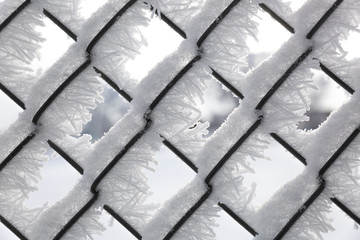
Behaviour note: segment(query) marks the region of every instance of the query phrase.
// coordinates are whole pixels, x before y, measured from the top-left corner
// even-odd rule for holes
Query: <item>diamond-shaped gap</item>
[[[95,142],[107,133],[111,127],[127,113],[131,106],[131,104],[123,97],[104,81],[100,79],[101,84],[104,90],[102,94],[104,102],[98,104],[96,108],[91,111],[92,116],[92,120],[85,125],[83,129],[82,134],[88,134],[92,136],[92,142]]]
[[[203,99],[203,103],[201,106],[202,116],[199,122],[207,122],[211,123],[208,129],[209,133],[205,137],[210,137],[221,125],[225,121],[229,115],[235,108],[239,106],[240,102],[240,98],[237,96],[221,83],[214,79],[207,82],[207,89],[204,93]]]
[[[9,240],[19,240],[19,238],[4,225],[1,222],[0,225],[0,239]]]
[[[221,210],[219,214],[219,216],[216,220],[219,226],[217,228],[213,228],[216,235],[216,239],[236,240],[240,239],[244,240],[249,239],[247,240],[253,239],[254,236],[251,234],[243,227],[238,223],[227,213],[223,210]]]
[[[58,59],[64,55],[64,54],[74,42],[74,40],[70,38],[67,34],[56,25],[48,18],[44,16],[43,23],[45,24],[42,26],[37,26],[36,30],[40,32],[45,41],[41,43],[41,46],[39,50],[39,57],[33,60],[31,64],[31,68],[39,75],[44,72],[55,63]]]
[[[13,122],[15,122],[18,117],[18,114],[22,112],[23,110],[11,99],[2,91],[0,89],[0,112],[2,113],[0,119],[0,134],[6,130]]]
[[[273,139],[270,139],[269,143],[269,147],[264,151],[264,153],[270,161],[263,160],[257,161],[252,161],[250,166],[255,172],[244,175],[244,183],[249,185],[256,184],[256,189],[255,196],[252,202],[255,208],[261,207],[264,203],[270,199],[273,194],[288,182],[293,179],[303,171],[305,167],[294,155],[289,152],[279,143]]]
[[[310,106],[310,110],[304,114],[309,117],[309,120],[304,122],[299,122],[298,129],[308,130],[312,129],[314,130],[318,128],[321,124],[325,122],[330,114],[334,111],[342,106],[352,95],[348,92],[322,71],[318,70],[311,70],[314,74],[313,78],[316,85],[319,91],[310,95],[311,102]]]
[[[322,235],[324,239],[329,240],[335,240],[344,239],[351,240],[360,239],[360,229],[358,225],[337,206],[333,203],[331,205],[331,212],[327,216],[333,219],[332,226],[334,227],[334,231],[330,231]]]
[[[274,19],[266,12],[259,7],[259,10],[256,17],[254,17],[254,21],[258,22],[258,33],[256,39],[252,36],[247,37],[247,46],[249,47],[248,62],[248,71],[254,68],[276,51],[284,43],[291,37],[291,33],[279,23]]]
[[[149,25],[146,27],[139,27],[141,32],[147,41],[147,45],[140,48],[139,50],[139,54],[133,59],[128,60],[125,64],[125,69],[129,72],[130,76],[140,82],[149,72],[152,69],[167,56],[174,52],[178,47],[184,39],[164,22],[160,18],[155,15],[153,16],[151,11],[145,10],[145,15],[151,19]]]
[[[102,235],[92,235],[92,239],[97,240],[117,240],[121,239],[128,240],[137,240],[137,238],[130,233],[126,228],[115,219],[107,212],[103,210],[99,220],[100,224],[101,223],[105,226],[106,230],[105,231],[104,230]]]
[[[29,194],[29,198],[23,203],[30,208],[34,208],[44,206],[46,203],[51,205],[57,202],[67,195],[68,192],[74,187],[81,177],[80,173],[73,167],[63,158],[57,153],[52,149],[48,146],[46,154],[49,158],[47,162],[45,162],[41,170],[41,174],[42,178],[41,182],[37,186],[38,190]]]
[[[149,191],[153,193],[146,201],[150,204],[154,204],[159,207],[177,193],[181,189],[192,181],[197,174],[186,164],[169,149],[163,145],[156,154],[155,158],[158,164],[154,168],[155,172],[148,172],[148,184],[150,188]]]

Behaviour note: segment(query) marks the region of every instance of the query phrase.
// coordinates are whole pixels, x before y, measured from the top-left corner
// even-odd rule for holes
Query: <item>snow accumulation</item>
[[[81,8],[92,0],[0,0],[0,22],[4,22],[23,2],[30,2],[7,26],[0,30],[0,83],[24,103],[25,109],[0,137],[0,216],[8,221],[20,239],[40,240],[57,239],[93,239],[107,229],[99,220],[106,206],[111,207],[138,235],[147,240],[171,239],[205,240],[218,239],[214,230],[217,226],[217,220],[223,203],[257,232],[253,239],[275,239],[292,217],[299,211],[303,214],[282,237],[286,239],[323,239],[324,234],[334,229],[329,213],[332,206],[330,198],[336,198],[360,218],[360,140],[356,137],[323,175],[319,176],[320,170],[360,124],[359,92],[360,86],[358,78],[360,71],[358,60],[349,60],[341,44],[349,35],[350,31],[359,31],[360,3],[356,0],[335,1],[341,3],[311,38],[306,36],[333,4],[335,0],[308,0],[294,11],[288,1],[274,0],[264,1],[266,5],[295,29],[295,33],[272,54],[254,68],[248,70],[249,38],[257,38],[258,26],[255,20],[261,11],[260,0],[165,0],[137,1],[115,0],[101,1],[101,7],[90,16],[83,13]],[[246,176],[254,173],[254,165],[268,160],[266,150],[271,142],[270,133],[276,133],[305,158],[307,164],[300,173],[286,182],[260,207],[253,204],[258,188],[245,180]],[[154,170],[156,154],[161,148],[165,137],[197,167],[198,172],[191,182],[158,208],[146,201],[151,195],[148,183],[148,172]],[[54,142],[85,171],[74,187],[59,201],[34,208],[26,206],[30,193],[35,191],[41,179],[40,171],[48,160],[48,140]],[[160,13],[161,20],[169,19],[186,33],[186,39],[182,40],[176,50],[159,63],[140,81],[130,75],[126,64],[141,54],[139,50],[148,43],[141,29],[149,27],[152,18]],[[316,94],[317,86],[313,80],[314,70],[320,71],[320,62],[355,91],[343,105],[331,113],[325,122],[315,130],[304,131],[297,128],[299,122],[309,120],[305,114],[310,108],[312,94]],[[89,134],[82,134],[84,125],[92,120],[91,111],[104,100],[102,96],[104,82],[94,67],[107,75],[119,88],[131,96],[130,109],[95,143]],[[210,137],[206,138],[209,122],[200,122],[203,95],[213,78],[213,69],[244,95],[238,107],[233,110],[225,121]],[[44,40],[39,29],[44,23],[44,8],[78,37],[62,56],[44,72],[36,72],[31,67],[34,60],[41,57],[39,51]],[[321,186],[321,177],[326,181],[325,188],[309,207],[303,205]],[[273,86],[291,66],[299,64],[289,75],[278,89]],[[198,41],[215,20],[221,22],[202,42]],[[216,18],[231,4],[235,5],[222,21]],[[110,25],[111,20],[124,6],[129,7]],[[260,107],[265,95],[272,89],[276,91]],[[242,144],[236,145],[248,132],[250,128],[254,129]],[[180,224],[180,219],[189,214],[189,210],[195,209],[186,221]],[[226,158],[225,163],[214,172],[220,160]],[[25,145],[15,154],[17,146],[25,141]],[[169,175],[164,181],[173,181]],[[202,198],[202,203],[194,208]],[[274,171],[273,175],[282,174]]]

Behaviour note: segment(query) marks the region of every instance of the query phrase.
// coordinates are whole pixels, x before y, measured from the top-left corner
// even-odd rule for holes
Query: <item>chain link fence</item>
[[[2,137],[0,172],[2,185],[0,221],[21,240],[34,239],[91,239],[91,234],[103,231],[97,222],[102,208],[126,228],[137,239],[215,239],[212,219],[221,209],[257,239],[316,239],[331,228],[326,217],[331,201],[359,225],[360,221],[359,185],[358,115],[358,104],[353,100],[335,113],[315,133],[296,130],[296,126],[309,106],[309,95],[312,90],[310,69],[319,69],[356,99],[357,81],[343,66],[350,66],[337,50],[340,35],[346,35],[358,25],[360,6],[356,1],[341,0],[333,1],[309,1],[297,12],[291,15],[286,4],[276,1],[263,2],[242,0],[226,1],[200,1],[196,4],[189,1],[111,1],[85,23],[66,15],[62,8],[74,8],[70,1],[58,2],[25,0],[10,13],[2,18],[0,29],[1,41],[6,41],[9,33],[20,30],[19,41],[2,49],[1,71],[13,71],[11,80],[0,81],[0,89],[24,110],[17,121]],[[242,169],[250,169],[247,158],[261,158],[268,138],[273,138],[305,166],[303,173],[280,190],[258,211],[249,206],[254,189],[243,186]],[[140,45],[135,35],[137,25],[146,25],[140,16],[145,11],[151,11],[185,40],[176,53],[167,58],[138,85],[127,81],[118,65]],[[162,143],[198,175],[196,179],[163,206],[155,216],[146,213],[143,203],[147,195],[146,179],[141,172],[148,168],[154,154]],[[24,82],[18,78],[18,69],[12,70],[10,55],[16,55],[20,68],[37,44],[24,32],[38,22],[42,14],[52,21],[75,42],[66,54],[39,80]],[[45,209],[30,210],[24,208],[23,201],[36,184],[47,145],[56,152],[82,175],[82,179],[60,203]],[[89,120],[89,110],[96,106],[95,102],[101,91],[97,76],[133,105],[132,112],[117,123],[95,147],[81,146],[80,138],[70,137],[81,132],[82,125]],[[261,8],[293,35],[280,49],[264,62],[246,74],[239,74],[234,66],[243,64],[245,35],[256,35],[256,25],[251,21]],[[217,132],[208,140],[202,138],[204,125],[199,122],[198,111],[191,100],[205,92],[204,78],[214,78],[235,95],[241,102]]]

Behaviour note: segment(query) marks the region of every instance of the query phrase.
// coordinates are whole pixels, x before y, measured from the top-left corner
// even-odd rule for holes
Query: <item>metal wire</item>
[[[218,205],[228,214],[237,222],[246,229],[249,233],[255,237],[255,236],[259,234],[247,223],[232,211],[226,204],[222,203],[219,202]]]
[[[344,0],[337,0],[325,13],[320,19],[309,32],[306,36],[307,39],[311,39],[314,35],[326,21],[330,16],[343,1]]]
[[[188,158],[179,150],[171,143],[166,139],[164,137],[163,144],[167,147],[175,154],[184,162],[196,173],[198,173],[198,167],[196,167],[194,163]]]
[[[322,71],[326,74],[338,84],[348,92],[351,94],[352,94],[356,91],[352,88],[337,76],[329,69],[322,63],[320,61],[320,67]]]
[[[103,180],[127,153],[146,133],[152,127],[152,112],[167,94],[202,57],[202,45],[210,35],[222,21],[241,0],[233,0],[204,32],[196,43],[198,54],[185,65],[182,69],[159,93],[152,102],[143,117],[145,125],[130,140],[100,173],[95,179],[91,186],[90,191],[93,195],[87,202],[65,225],[56,235],[53,239],[60,240],[68,231],[94,204],[97,200],[101,191],[100,184]],[[0,164],[0,173],[10,162],[41,130],[40,118],[56,99],[59,94],[92,63],[92,50],[102,37],[115,23],[124,14],[138,1],[129,0],[95,36],[90,42],[85,51],[88,59],[80,66],[56,89],[35,114],[32,121],[35,125],[35,130],[28,135]],[[231,157],[265,120],[262,114],[258,114],[258,118],[232,146],[209,172],[203,181],[207,186],[207,190],[200,198],[171,229],[163,239],[170,240],[176,233],[210,196],[213,190],[211,181]],[[276,240],[283,238],[291,228],[302,215],[322,193],[326,186],[325,173],[353,141],[360,132],[359,126],[353,132],[330,158],[320,170],[318,178],[319,186],[315,191],[291,218],[275,237]],[[309,47],[288,69],[263,97],[253,111],[258,113],[272,96],[312,51],[312,47]],[[310,40],[329,17],[342,2],[342,0],[337,0],[332,6],[314,26],[306,36]],[[141,234],[110,207],[105,204],[104,209],[138,239],[142,239]],[[258,234],[254,229],[224,203],[219,202],[218,205],[250,233],[254,236]],[[167,147],[191,168],[194,172],[198,173],[198,167],[182,152],[175,147],[171,142],[164,138],[163,143]],[[104,73],[97,68],[93,67],[96,73],[130,103],[133,98],[122,89]],[[85,171],[81,166],[58,146],[49,139],[47,143],[81,174]],[[306,159],[275,132],[270,135],[305,165],[307,165]],[[263,2],[258,5],[267,12],[291,33],[296,31],[285,20],[280,17]],[[320,62],[320,68],[337,83],[352,95],[354,90]],[[72,38],[76,42],[77,36],[58,19],[44,8],[43,13]],[[240,99],[245,98],[242,94],[211,67],[212,75]],[[0,32],[22,11],[32,2],[28,0],[19,6],[0,26]],[[186,33],[165,15],[155,10],[156,14],[161,16],[162,20],[186,40]],[[21,240],[28,240],[25,236],[4,217],[0,216],[0,221]],[[330,198],[335,204],[359,224],[360,220],[354,213],[336,198]],[[0,83],[0,89],[4,92],[21,107],[25,110],[25,104]],[[154,7],[144,2],[153,11]]]
[[[335,197],[331,198],[330,198],[333,203],[335,204],[350,217],[359,225],[360,225],[360,218],[357,216],[347,207],[339,200]]]
[[[123,90],[119,88],[117,84],[112,80],[103,72],[97,68],[95,67],[93,67],[95,71],[96,72],[101,75],[99,76],[106,82],[116,91],[129,102],[133,101],[132,100],[132,97],[127,93]]]
[[[78,76],[91,64],[91,60],[89,59],[88,59],[80,66],[63,82],[53,93],[45,102],[39,109],[35,114],[32,120],[32,122],[36,125],[38,125],[38,122],[41,117],[46,110],[69,84]]]
[[[126,3],[123,8],[120,9],[113,17],[98,33],[91,41],[86,49],[86,53],[87,53],[90,58],[91,56],[91,52],[93,48],[97,43],[104,35],[115,23],[127,10],[137,2],[136,0],[131,0]]]
[[[212,75],[220,82],[226,87],[233,93],[238,97],[241,99],[244,99],[244,95],[233,86],[226,80],[225,79],[225,78],[220,75],[220,74],[210,67],[210,68],[212,71]]]
[[[59,27],[70,37],[76,42],[77,40],[77,35],[74,33],[60,21],[52,14],[47,10],[44,7],[43,12],[45,16],[46,16]]]
[[[131,233],[138,239],[141,240],[142,238],[142,237],[138,231],[136,230],[125,220],[111,208],[107,205],[104,205],[104,210],[105,210],[114,218],[120,223]]]
[[[2,84],[0,82],[0,90],[1,90],[10,98],[20,107],[24,110],[26,109],[25,105],[22,100],[21,100],[7,88]]]
[[[0,214],[0,222],[4,224],[4,226],[5,226],[21,240],[28,240],[19,230],[3,217]]]
[[[295,33],[295,31],[293,27],[289,24],[282,18],[273,11],[264,3],[260,3],[259,6],[265,11],[269,14],[277,21],[283,26],[291,33]]]
[[[262,108],[271,97],[280,87],[291,74],[305,59],[312,51],[312,47],[310,47],[290,66],[287,70],[266,94],[260,101],[256,107],[255,109],[257,110],[261,110]]]
[[[222,21],[230,12],[240,1],[241,0],[233,0],[229,5],[214,21],[205,31],[201,36],[197,42],[197,47],[200,49],[203,43],[206,39],[211,33]]]
[[[16,147],[15,148],[0,164],[0,172],[5,168],[8,163],[24,148],[36,135],[36,131],[33,131]]]
[[[19,14],[31,3],[31,0],[26,0],[13,12],[12,12],[10,16],[3,21],[0,25],[0,32],[1,32],[15,19],[18,15]]]
[[[301,162],[306,166],[307,164],[306,159],[297,151],[291,146],[283,139],[278,135],[275,133],[270,133],[271,137],[272,137],[278,142],[286,149],[291,153]]]
[[[57,145],[50,140],[48,140],[48,143],[51,148],[56,152],[65,160],[74,168],[82,175],[83,175],[84,171],[82,167],[66,153]]]

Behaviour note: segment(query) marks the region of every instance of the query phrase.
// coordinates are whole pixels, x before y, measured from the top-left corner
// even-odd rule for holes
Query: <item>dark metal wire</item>
[[[278,135],[275,133],[270,133],[271,137],[272,137],[294,156],[301,162],[306,166],[307,164],[306,159],[298,152],[292,147],[283,139]]]
[[[184,162],[196,173],[198,173],[198,169],[192,161],[188,158],[178,149],[170,142],[162,136],[160,137],[164,138],[163,143],[168,149],[169,149]]]
[[[351,143],[356,137],[360,132],[360,127],[359,125],[345,141],[340,147],[330,158],[326,163],[320,170],[319,173],[319,177],[322,177],[329,168],[338,158],[343,152]]]
[[[284,27],[289,31],[289,32],[294,34],[295,32],[294,28],[289,24],[282,18],[279,16],[273,11],[264,3],[260,3],[259,5],[263,10],[269,14]]]
[[[359,225],[360,225],[360,218],[357,216],[347,207],[335,197],[331,197],[333,198],[330,198],[333,203],[335,204],[350,217]]]
[[[52,14],[47,10],[44,7],[43,12],[45,16],[46,16],[54,23],[60,28],[71,38],[76,42],[77,42],[77,35],[74,33],[59,20]]]
[[[97,188],[103,179],[130,149],[148,130],[151,126],[152,121],[151,117],[151,113],[172,88],[192,67],[195,63],[201,59],[202,50],[200,50],[198,55],[191,60],[165,87],[153,101],[150,105],[148,110],[144,115],[145,124],[143,129],[138,132],[113,159],[97,177],[94,181],[90,189],[93,194],[92,198],[72,217],[54,238],[54,240],[60,240],[66,233],[93,205],[101,192]],[[38,121],[44,112],[64,89],[83,71],[91,64],[92,57],[91,52],[95,45],[102,37],[124,13],[136,3],[136,0],[129,0],[116,14],[96,35],[90,42],[86,49],[88,60],[84,63],[62,83],[40,108],[32,119],[33,123],[39,127]],[[174,235],[201,205],[206,201],[212,192],[211,180],[227,161],[246,140],[261,124],[263,117],[260,115],[256,121],[230,149],[209,173],[204,180],[207,185],[207,190],[197,202],[186,213],[176,224],[164,238],[166,240],[171,239]],[[318,179],[320,184],[317,189],[283,228],[275,238],[277,240],[282,238],[307,209],[317,198],[321,194],[325,187],[326,182],[322,176],[360,132],[359,126],[320,170]],[[311,52],[313,48],[309,47],[290,67],[260,101],[255,110],[260,110],[280,86]],[[206,30],[201,36],[197,42],[197,47],[200,49],[205,40],[219,24],[241,0],[234,0]],[[0,172],[21,150],[28,143],[36,136],[37,128],[19,144],[0,165]],[[316,24],[306,36],[309,40],[340,4],[343,0],[337,0],[333,5]],[[220,203],[218,205],[254,236],[258,233],[253,229],[230,209],[224,204]],[[111,86],[129,102],[133,99],[126,92],[120,89],[111,79],[98,69],[94,67],[94,70]],[[107,211],[131,232],[136,238],[141,239],[141,235],[107,205],[103,207]],[[166,138],[163,143],[193,169],[196,173],[199,169],[180,151],[173,146]],[[56,151],[76,169],[82,174],[83,170],[77,163],[55,144],[49,140],[49,145]],[[306,165],[305,159],[294,149],[276,134],[272,132],[272,136],[291,153]],[[27,0],[14,11],[0,26],[0,33],[31,1]],[[295,32],[293,28],[277,15],[263,3],[258,5],[266,11],[281,24],[291,32]],[[321,69],[339,84],[351,93],[355,92],[352,88],[348,86],[320,62]],[[241,99],[243,95],[220,75],[211,68],[215,77],[231,91]],[[160,13],[161,19],[165,22],[175,31],[184,38],[186,38],[185,32],[169,19],[164,14]],[[66,30],[66,26],[44,9],[44,14],[48,16],[51,20],[71,36],[76,42],[76,35],[71,32],[70,35]],[[18,230],[2,217],[0,215],[0,221],[18,236],[22,240],[27,240]],[[333,200],[345,212],[350,216],[355,216],[356,222],[359,223],[359,218],[341,203],[337,200]],[[10,95],[14,95],[10,92],[8,95],[16,102]],[[150,5],[150,11],[154,7]],[[0,89],[4,91],[0,83]],[[159,15],[157,10],[154,12]],[[22,108],[25,109],[24,103]],[[17,104],[21,105],[21,101]]]
[[[207,191],[203,194],[201,198],[189,209],[186,213],[176,224],[168,233],[164,238],[163,240],[168,240],[172,238],[175,234],[192,215],[208,198],[212,192],[212,186],[210,185],[208,185]]]
[[[344,0],[337,0],[325,13],[321,18],[309,32],[306,36],[307,39],[311,39],[313,36],[320,28],[330,16],[343,1]]]
[[[3,29],[7,27],[9,23],[15,19],[17,15],[23,11],[31,2],[31,0],[26,0],[13,12],[12,12],[10,16],[3,21],[0,25],[0,32],[4,30]]]
[[[105,168],[97,177],[91,186],[91,191],[92,193],[96,193],[98,191],[97,188],[100,183],[103,179],[115,166],[121,159],[131,148],[133,146],[134,146],[147,131],[150,128],[152,121],[149,117],[145,118],[146,122],[145,127],[136,134],[124,147],[115,157]]]
[[[121,224],[134,236],[138,239],[141,240],[142,238],[142,237],[138,231],[134,228],[125,220],[111,208],[107,205],[104,205],[104,210],[105,210],[114,218]]]
[[[165,96],[170,89],[189,71],[195,63],[201,59],[201,55],[199,54],[191,60],[175,77],[158,95],[149,106],[149,110],[153,110]]]
[[[206,39],[211,33],[222,21],[230,12],[241,0],[233,0],[228,6],[216,19],[206,30],[197,41],[197,47],[200,49],[203,43]]]
[[[95,192],[91,199],[86,203],[86,205],[81,208],[80,211],[76,213],[74,217],[72,217],[60,231],[53,239],[53,240],[57,240],[61,239],[74,224],[90,209],[97,199],[99,195],[99,192]]]
[[[129,102],[133,101],[132,100],[132,97],[127,93],[124,90],[120,89],[118,85],[111,79],[102,71],[95,67],[93,67],[96,73],[100,74],[100,77],[106,82],[115,90],[123,97]]]
[[[356,91],[352,88],[337,76],[331,71],[323,64],[320,61],[320,66],[321,70],[337,83],[342,87],[348,92],[351,94],[352,94]]]
[[[0,90],[1,90],[11,99],[20,107],[24,110],[26,109],[24,102],[23,102],[14,94],[7,88],[2,84],[0,82]]]
[[[210,66],[210,68],[212,71],[212,75],[220,82],[232,92],[241,99],[245,98],[244,97],[243,94],[239,91],[217,72],[212,68]]]
[[[130,0],[120,9],[106,25],[101,29],[91,41],[87,47],[86,50],[86,52],[91,59],[91,52],[93,48],[96,44],[104,35],[115,23],[129,8],[137,2],[137,0]]]
[[[317,198],[323,191],[325,187],[325,181],[322,181],[317,189],[302,206],[292,217],[287,223],[276,236],[274,239],[274,240],[278,240],[282,239],[285,235],[291,228],[302,215],[306,210]]]
[[[50,140],[48,140],[48,143],[51,148],[55,151],[65,160],[73,167],[82,175],[83,175],[84,171],[82,167],[75,161],[66,153],[57,145]]]
[[[45,102],[39,109],[34,116],[32,120],[32,122],[36,125],[37,125],[40,118],[45,111],[52,103],[63,90],[79,75],[91,64],[91,60],[89,59],[88,59],[69,76],[53,93]]]
[[[28,238],[27,238],[13,225],[2,216],[0,214],[0,222],[4,225],[13,233],[21,240],[28,240]]]
[[[176,32],[184,39],[188,38],[187,37],[185,32],[178,26],[172,21],[164,14],[161,11],[160,13],[160,17],[162,21],[163,21],[169,26]],[[146,2],[143,3],[150,6],[150,11],[153,11],[154,9],[154,7],[148,3]],[[158,8],[157,10],[156,8],[155,13],[158,17],[159,15]]]
[[[219,202],[218,205],[228,214],[237,222],[242,226],[251,234],[255,237],[255,236],[259,234],[248,224],[242,219],[231,210],[226,204]]]
[[[210,184],[210,182],[215,175],[230,158],[236,151],[247,139],[260,125],[263,119],[263,118],[261,115],[255,122],[230,149],[227,152],[222,158],[210,172],[207,176],[206,175],[205,182],[206,184]]]
[[[17,146],[15,148],[0,164],[0,172],[4,169],[9,162],[23,149],[36,135],[36,131],[33,131]]]
[[[15,11],[10,14],[10,16],[5,19],[0,25],[0,32],[7,27],[9,23],[15,19],[17,15],[23,11],[31,2],[31,0],[27,0],[21,4]],[[24,110],[26,109],[25,104],[14,94],[2,84],[0,82],[0,89],[17,104]]]
[[[280,78],[274,85],[259,102],[255,109],[260,111],[265,104],[278,89],[298,66],[299,66],[312,51],[312,47],[310,47],[288,68],[288,69]]]

